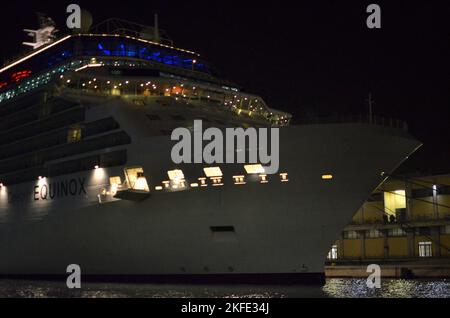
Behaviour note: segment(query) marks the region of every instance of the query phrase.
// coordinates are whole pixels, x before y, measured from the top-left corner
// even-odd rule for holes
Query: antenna
[[[36,30],[29,29],[25,29],[22,31],[27,32],[28,36],[33,38],[34,42],[23,42],[22,45],[30,46],[34,49],[38,48],[49,43],[53,42],[55,38],[55,33],[58,32],[55,25],[54,21],[50,18],[41,13],[38,13],[40,28]]]
[[[159,25],[158,20],[158,15],[156,12],[154,15],[154,41],[158,43],[160,43]]]

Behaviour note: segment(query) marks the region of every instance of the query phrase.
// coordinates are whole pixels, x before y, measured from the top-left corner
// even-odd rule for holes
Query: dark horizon
[[[298,117],[334,115],[368,114],[366,100],[370,92],[375,100],[374,114],[404,120],[409,124],[411,133],[424,143],[424,147],[411,158],[402,170],[429,173],[449,172],[450,138],[449,50],[450,30],[448,23],[450,4],[441,2],[391,1],[386,3],[375,1],[382,9],[382,30],[371,30],[366,27],[366,6],[374,1],[343,3],[336,1],[321,1],[317,3],[290,3],[264,4],[257,2],[228,1],[225,5],[202,1],[180,2],[134,1],[132,6],[102,1],[76,1],[80,6],[92,13],[95,24],[113,16],[144,24],[153,24],[153,13],[159,13],[160,27],[168,32],[178,47],[194,50],[213,63],[225,77],[241,85],[245,90],[261,95],[271,107],[287,111]],[[35,28],[37,24],[36,12],[46,13],[56,21],[61,34],[68,32],[65,25],[67,5],[74,1],[47,2],[30,2],[22,1],[2,4],[0,27],[5,30],[0,51],[0,62],[24,51],[21,42],[28,39],[22,28]]]

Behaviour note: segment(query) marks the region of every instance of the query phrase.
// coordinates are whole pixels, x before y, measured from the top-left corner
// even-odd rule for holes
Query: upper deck
[[[50,83],[85,90],[93,90],[112,95],[131,94],[121,83],[129,80],[130,84],[126,87],[135,87],[130,91],[136,95],[168,95],[182,98],[187,97],[197,99],[205,98],[205,102],[220,102],[226,108],[232,107],[237,112],[261,113],[263,117],[271,117],[270,121],[274,121],[278,124],[286,124],[291,116],[268,108],[260,97],[243,93],[237,85],[220,77],[216,70],[196,53],[188,50],[177,48],[171,45],[159,43],[125,34],[92,34],[68,35],[37,49],[1,68],[0,73],[0,104],[14,101],[18,97]],[[150,91],[143,85],[151,81],[159,83],[157,88],[150,87]],[[189,90],[180,88],[183,92],[177,92],[176,86],[197,90],[189,96]],[[94,78],[100,80],[94,85],[89,85]]]
[[[74,35],[68,35],[52,43],[30,52],[24,56],[15,60],[0,68],[0,92],[4,91],[25,79],[33,75],[53,68],[62,65],[69,60],[73,62],[85,58],[111,58],[124,57],[130,59],[141,60],[150,62],[165,68],[170,67],[176,70],[188,70],[194,73],[202,74],[204,78],[208,78],[211,80],[219,80],[219,76],[216,70],[208,63],[200,57],[197,53],[167,45],[125,35],[111,34],[76,34]]]

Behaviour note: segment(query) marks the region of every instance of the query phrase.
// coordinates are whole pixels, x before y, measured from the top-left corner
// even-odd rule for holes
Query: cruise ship
[[[402,122],[372,116],[338,119],[302,120],[268,106],[260,96],[247,92],[233,82],[222,78],[214,67],[196,52],[176,47],[157,25],[148,27],[118,19],[110,19],[93,27],[57,37],[52,21],[48,18],[34,34],[36,40],[29,52],[0,67],[0,276],[5,277],[66,277],[68,264],[80,265],[82,277],[121,279],[137,278],[179,282],[192,280],[234,282],[278,280],[297,281],[324,280],[324,260],[332,244],[353,215],[377,186],[420,145]],[[279,128],[279,168],[277,173],[267,174],[264,165],[258,163],[176,164],[171,160],[172,131],[179,126],[194,130],[194,120],[202,120],[204,127]]]

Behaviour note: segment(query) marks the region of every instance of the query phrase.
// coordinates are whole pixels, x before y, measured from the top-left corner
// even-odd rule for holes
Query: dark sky
[[[155,11],[159,14],[161,28],[167,30],[177,46],[194,50],[210,61],[228,78],[243,86],[246,90],[261,95],[271,107],[286,110],[301,118],[305,116],[367,113],[365,101],[369,92],[373,93],[376,114],[393,117],[407,121],[413,134],[426,144],[411,160],[408,167],[433,172],[450,172],[450,49],[450,1],[321,1],[254,1],[104,1],[17,1],[1,2],[0,27],[3,32],[0,56],[2,60],[23,50],[20,43],[27,39],[22,27],[35,28],[37,21],[34,12],[48,13],[65,33],[66,6],[70,3],[77,3],[92,13],[95,24],[109,17],[118,17],[145,24],[152,24]],[[366,6],[371,3],[380,4],[382,11],[382,30],[371,30],[366,27]]]

